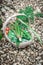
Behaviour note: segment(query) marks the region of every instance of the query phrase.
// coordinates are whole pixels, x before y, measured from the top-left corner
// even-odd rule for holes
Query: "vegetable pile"
[[[2,19],[0,19],[0,41],[2,39],[3,35],[1,30],[2,26]]]
[[[30,24],[33,23],[34,23],[34,18],[35,16],[43,18],[43,14],[40,12],[38,12],[34,13],[35,10],[34,10],[32,6],[29,6],[24,9],[22,11],[22,9],[17,13],[22,13],[26,15],[20,15],[16,16],[16,20],[12,23],[9,23],[5,30],[6,34],[11,41],[12,42],[16,43],[18,47],[18,45],[21,43],[19,42],[28,41],[32,39],[31,33],[27,30],[31,30],[34,35],[36,35],[37,39],[41,42],[39,43],[42,43],[42,41],[39,34],[38,34],[31,28]],[[0,21],[0,26],[3,25],[1,23],[2,22],[1,19],[0,20],[1,22]],[[1,32],[0,33],[0,40],[2,37]],[[1,31],[1,27],[0,28]]]

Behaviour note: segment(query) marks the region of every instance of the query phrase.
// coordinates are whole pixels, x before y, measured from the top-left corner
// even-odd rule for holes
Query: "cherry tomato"
[[[6,31],[6,33],[7,35],[9,31]]]
[[[11,30],[7,27],[6,30],[7,31]]]

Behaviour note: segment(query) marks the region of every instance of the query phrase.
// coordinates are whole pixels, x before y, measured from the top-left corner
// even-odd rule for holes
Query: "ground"
[[[29,46],[23,49],[17,49],[10,43],[6,40],[4,36],[3,37],[3,38],[0,42],[0,65],[43,65],[43,44],[41,47],[40,42],[35,38],[37,37],[34,37],[34,41],[30,44],[32,45],[29,44]],[[0,18],[2,18],[3,22],[4,23],[8,17],[14,14],[14,13],[19,11],[19,9],[22,9],[31,4],[34,9],[36,9],[37,5],[41,10],[43,13],[43,0],[4,0],[2,1],[0,0]],[[34,30],[36,30],[37,33],[41,35],[40,36],[43,42],[43,19],[41,18],[37,18],[36,17],[35,22],[32,26]]]

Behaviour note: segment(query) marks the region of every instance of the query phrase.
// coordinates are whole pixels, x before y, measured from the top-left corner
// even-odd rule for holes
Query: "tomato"
[[[6,33],[7,35],[9,31],[6,31]]]
[[[7,31],[11,30],[7,27],[6,30]]]

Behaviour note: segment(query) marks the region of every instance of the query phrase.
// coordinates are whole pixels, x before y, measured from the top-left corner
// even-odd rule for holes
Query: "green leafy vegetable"
[[[25,22],[28,22],[28,18],[26,16],[20,15],[16,17],[18,18]]]
[[[37,13],[35,16],[43,18],[43,13]]]
[[[8,34],[9,39],[13,42],[16,43],[17,46],[19,46],[20,41],[19,40],[16,36],[14,32],[15,31],[10,30]]]
[[[2,27],[2,19],[0,19],[0,30]]]
[[[0,41],[2,39],[3,35],[1,31],[0,32]]]
[[[3,35],[1,30],[2,26],[2,19],[0,17],[0,41],[2,39]]]
[[[32,38],[30,33],[28,31],[24,30],[23,31],[23,38],[29,40]]]
[[[28,7],[26,7],[24,10],[20,10],[19,13],[24,13],[27,16],[27,20],[25,20],[26,19],[26,16],[25,19],[24,19],[25,21],[24,22],[26,21],[26,22],[29,22],[29,20],[32,20],[30,21],[31,24],[31,21],[34,22],[34,13],[33,12],[34,10],[33,10],[32,6],[28,6]],[[20,18],[20,16],[19,17]],[[21,17],[22,18],[22,17]],[[22,19],[21,20],[22,20]]]

